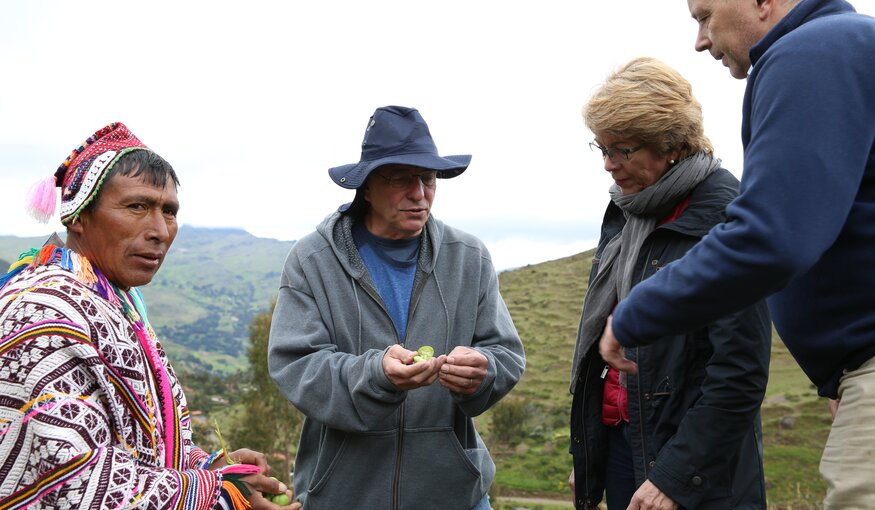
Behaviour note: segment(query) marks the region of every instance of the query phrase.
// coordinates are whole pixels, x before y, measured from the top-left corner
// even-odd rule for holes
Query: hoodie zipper
[[[406,401],[401,404],[399,411],[398,434],[394,472],[392,502],[391,506],[392,510],[397,510],[400,505],[400,479],[402,454],[403,448]],[[408,315],[408,324],[409,324],[422,293],[421,291],[430,275],[423,271],[424,277],[416,288],[412,289],[411,300]],[[379,306],[391,323],[392,323],[391,317],[378,291],[370,286],[362,284],[359,279],[359,284],[365,291]],[[406,348],[406,337],[402,343],[395,328],[393,323],[392,329],[395,335],[395,340]],[[417,266],[417,272],[421,271]]]
[[[404,418],[406,403],[406,399],[399,408],[398,437],[396,448],[395,464],[394,471],[391,508],[395,510],[399,507],[400,501],[400,479],[401,457],[404,434]],[[365,285],[359,279],[358,283],[361,287],[378,305],[392,325],[392,329],[397,343],[401,343],[398,333],[385,306],[379,293],[369,285]]]
[[[404,417],[406,405],[406,400],[401,405],[399,413],[399,429],[397,446],[396,450],[395,471],[393,483],[393,494],[392,509],[397,510],[400,505],[400,478],[401,466],[402,448],[404,436]]]
[[[406,398],[400,407],[399,416],[399,428],[396,452],[395,470],[395,474],[393,482],[393,502],[392,506],[393,510],[397,510],[400,505],[400,485],[401,465],[403,448],[406,402]],[[408,314],[408,331],[417,305],[422,294],[421,292],[430,276],[428,273],[423,272],[424,277],[417,286],[412,289],[411,298]],[[404,343],[402,345],[406,347],[407,335],[405,335]],[[417,272],[421,271],[417,268]]]

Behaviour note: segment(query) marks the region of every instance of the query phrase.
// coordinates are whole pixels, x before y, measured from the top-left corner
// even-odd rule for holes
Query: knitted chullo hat
[[[55,187],[61,187],[61,200],[60,217],[62,224],[66,225],[78,217],[81,212],[96,196],[106,176],[120,158],[131,151],[140,150],[149,150],[124,124],[118,122],[110,124],[96,132],[73,150],[52,177],[46,178],[34,185],[28,197],[27,206],[30,213],[41,222],[46,223],[55,211],[56,203]]]

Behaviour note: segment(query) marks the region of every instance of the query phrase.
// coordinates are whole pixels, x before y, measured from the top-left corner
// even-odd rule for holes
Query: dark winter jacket
[[[651,346],[627,350],[627,356],[638,362],[639,374],[628,376],[629,434],[637,486],[648,479],[685,509],[765,509],[765,493],[761,451],[761,432],[759,410],[767,383],[771,328],[764,301],[736,313],[719,319],[690,334],[664,338]],[[607,430],[601,422],[604,363],[595,344],[586,355],[574,394],[571,421],[571,442],[576,482],[576,508],[585,510],[602,500],[606,462]],[[671,261],[676,260],[700,240],[712,226],[724,219],[724,207],[736,196],[738,180],[727,171],[720,168],[693,190],[687,208],[673,221],[657,227],[645,240],[635,267],[636,282],[650,277]],[[593,261],[591,277],[597,273],[600,254],[609,240],[621,230],[626,220],[621,210],[611,202],[604,217],[600,242]]]

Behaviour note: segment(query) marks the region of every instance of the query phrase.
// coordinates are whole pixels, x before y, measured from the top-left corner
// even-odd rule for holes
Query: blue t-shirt
[[[373,280],[399,335],[399,340],[403,343],[405,338],[410,299],[416,270],[420,240],[419,236],[410,239],[392,240],[379,237],[373,234],[360,222],[356,222],[352,230],[354,242]]]

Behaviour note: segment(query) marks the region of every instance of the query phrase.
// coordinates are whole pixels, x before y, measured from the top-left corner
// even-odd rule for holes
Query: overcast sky
[[[592,137],[583,124],[579,108],[612,69],[636,56],[654,56],[677,68],[691,83],[704,109],[706,130],[726,168],[741,176],[740,113],[744,82],[732,79],[718,61],[692,50],[696,27],[683,0],[533,1],[494,0],[269,2],[253,0],[244,2],[180,2],[56,1],[6,2],[0,22],[0,60],[4,66],[0,90],[0,235],[39,236],[61,227],[57,217],[44,226],[23,213],[24,196],[33,181],[51,174],[76,145],[107,122],[123,121],[141,140],[172,163],[180,177],[181,224],[210,227],[240,227],[257,236],[289,240],[300,238],[340,204],[351,200],[353,192],[333,185],[326,172],[329,167],[359,161],[360,142],[368,119],[376,107],[391,104],[416,107],[425,116],[441,154],[473,154],[472,166],[459,178],[439,182],[433,213],[439,218],[485,240],[499,270],[566,256],[594,247],[611,180],[587,145]],[[858,11],[875,14],[873,2],[856,1]]]

